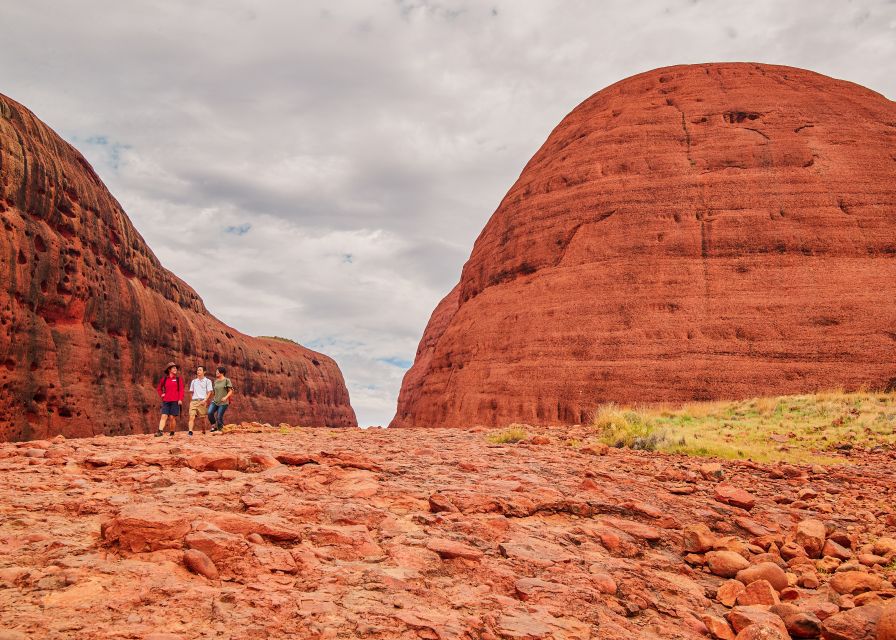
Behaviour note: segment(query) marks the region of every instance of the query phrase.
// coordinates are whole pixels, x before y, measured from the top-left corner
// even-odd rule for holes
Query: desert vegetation
[[[523,427],[516,425],[512,425],[504,430],[488,434],[485,439],[492,444],[514,444],[526,440],[528,434]]]
[[[664,406],[624,407],[612,404],[600,406],[595,413],[593,425],[600,440],[611,446],[703,456],[771,462],[780,460],[829,463],[838,461],[855,448],[870,449],[896,445],[896,394],[868,392],[847,393],[837,390],[815,394],[756,398],[746,400],[690,403],[678,407]]]

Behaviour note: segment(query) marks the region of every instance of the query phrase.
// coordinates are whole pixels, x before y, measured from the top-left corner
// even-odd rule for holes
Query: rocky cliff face
[[[0,94],[0,257],[0,439],[11,440],[38,438],[60,433],[67,436],[148,432],[158,423],[158,401],[153,386],[167,360],[178,361],[188,382],[194,366],[225,364],[240,393],[226,417],[310,425],[348,426],[357,424],[341,373],[332,359],[294,344],[242,335],[210,315],[196,292],[162,266],[84,158],[25,108]]]
[[[478,238],[455,291],[440,304],[426,330],[414,366],[406,376],[393,426],[457,426],[475,423],[578,423],[600,402],[680,401],[797,392],[826,387],[888,386],[896,372],[896,104],[863,87],[794,68],[751,64],[707,64],[659,69],[621,81],[587,99],[560,123],[524,170]]]

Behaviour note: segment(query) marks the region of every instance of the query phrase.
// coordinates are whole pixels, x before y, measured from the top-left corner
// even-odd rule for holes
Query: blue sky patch
[[[407,369],[411,367],[412,361],[396,357],[389,357],[387,358],[379,358],[378,361],[387,364],[403,369]]]
[[[242,236],[249,232],[252,225],[249,223],[244,223],[239,225],[233,226],[235,225],[228,226],[225,228],[225,232],[238,236]]]

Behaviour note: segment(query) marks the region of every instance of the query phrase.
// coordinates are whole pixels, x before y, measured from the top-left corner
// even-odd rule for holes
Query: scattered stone
[[[875,565],[883,566],[889,563],[888,562],[887,558],[873,554],[858,554],[856,558],[858,562],[864,566],[871,567]]]
[[[585,445],[578,450],[583,453],[593,455],[600,456],[604,456],[608,454],[609,450],[609,446],[603,443],[592,443],[594,444]]]
[[[735,634],[728,623],[724,619],[708,614],[703,614],[700,618],[707,629],[711,637],[717,640],[735,640]]]
[[[783,620],[778,616],[772,613],[765,607],[756,605],[756,606],[735,607],[724,616],[738,634],[751,625],[758,625],[775,627],[783,633],[787,633]]]
[[[882,607],[875,605],[868,605],[843,611],[826,619],[822,623],[822,639],[827,640],[880,640],[879,636],[876,637],[876,628],[882,613]]]
[[[843,561],[849,560],[852,556],[852,551],[842,545],[831,539],[827,539],[822,550],[822,556],[834,558]]]
[[[307,454],[290,452],[287,452],[274,456],[276,460],[282,464],[292,466],[303,466],[309,464],[319,464],[315,457]]]
[[[842,571],[836,573],[831,579],[829,583],[831,588],[839,594],[847,594],[854,595],[868,591],[875,591],[882,587],[882,582],[881,578],[873,574],[860,571]]]
[[[433,493],[429,498],[430,511],[434,513],[447,512],[458,512],[459,510],[450,500],[448,497],[443,494],[437,493]]]
[[[717,536],[711,532],[708,526],[702,523],[687,525],[682,532],[683,538],[683,545],[684,551],[692,553],[704,553],[713,549],[717,540]]]
[[[249,459],[252,464],[266,470],[281,466],[281,463],[272,456],[263,452],[253,452]]]
[[[746,590],[744,583],[738,580],[728,580],[721,584],[716,593],[716,599],[722,604],[728,607],[733,607],[737,601],[737,597]]]
[[[757,499],[747,491],[728,485],[720,484],[715,486],[715,498],[720,502],[744,509],[749,510],[753,508]]]
[[[788,615],[782,617],[788,632],[794,638],[815,638],[819,636],[821,632],[821,620],[813,613],[801,611]]]
[[[187,549],[184,553],[184,563],[187,568],[194,573],[201,575],[211,580],[217,580],[219,576],[218,570],[210,558],[204,553],[196,549]]]
[[[803,547],[809,558],[820,558],[822,553],[826,539],[827,532],[824,523],[818,520],[809,519],[798,522],[795,535],[796,543]]]
[[[896,539],[887,537],[882,537],[875,541],[873,545],[872,550],[875,555],[886,557],[896,555]]]
[[[777,626],[766,624],[756,624],[748,627],[742,631],[736,636],[735,640],[790,640],[790,636],[786,632],[782,632]]]
[[[813,570],[809,570],[800,573],[797,579],[797,585],[807,589],[817,589],[821,583],[818,574]]]
[[[724,476],[724,471],[721,464],[717,463],[703,463],[699,469],[700,474],[705,480],[716,481],[721,480]]]
[[[461,558],[469,560],[479,560],[484,554],[480,551],[470,546],[456,541],[439,538],[432,538],[427,541],[426,548],[436,553],[441,557],[446,559]]]
[[[740,606],[761,605],[769,606],[779,604],[780,601],[776,591],[767,580],[755,580],[746,586],[744,592],[738,595],[735,603]]]
[[[788,580],[785,571],[779,566],[772,562],[763,562],[748,567],[736,573],[736,579],[746,585],[759,580],[764,580],[770,583],[775,590],[781,591],[788,586]]]
[[[706,554],[706,562],[711,572],[715,575],[727,578],[733,578],[741,571],[750,566],[749,561],[741,555],[732,551],[712,551]]]

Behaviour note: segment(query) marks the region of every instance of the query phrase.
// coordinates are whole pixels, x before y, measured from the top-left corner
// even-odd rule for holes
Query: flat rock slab
[[[481,430],[303,430],[294,433],[235,431],[214,437],[165,440],[144,436],[102,437],[0,446],[0,630],[30,638],[164,638],[315,638],[327,630],[336,637],[467,639],[471,638],[560,639],[705,638],[707,627],[718,637],[770,637],[788,627],[765,606],[738,606],[736,602],[775,602],[777,589],[793,590],[799,609],[782,609],[793,632],[812,633],[822,624],[834,635],[869,627],[868,606],[843,613],[829,601],[833,580],[847,599],[889,597],[890,580],[868,567],[819,575],[824,584],[818,591],[788,585],[785,571],[763,560],[807,514],[777,500],[800,490],[791,478],[752,463],[722,462],[707,478],[697,472],[702,460],[614,449],[601,456],[570,455],[568,440],[587,442],[595,435],[586,427],[533,430],[540,443],[492,447]],[[845,523],[858,543],[888,554],[893,534],[883,535],[895,499],[891,456],[854,454],[849,464],[811,480],[818,495],[828,495],[833,512],[815,517]],[[722,514],[732,509],[713,497],[719,474],[734,486],[747,487],[756,501],[749,517],[762,530],[776,532],[759,548]],[[696,491],[685,496],[663,491],[669,478],[690,476]],[[869,519],[867,496],[874,490],[877,520]],[[702,570],[708,560],[728,580]],[[594,480],[600,491],[581,489],[585,478]],[[34,456],[33,450],[52,451],[52,456]]]

